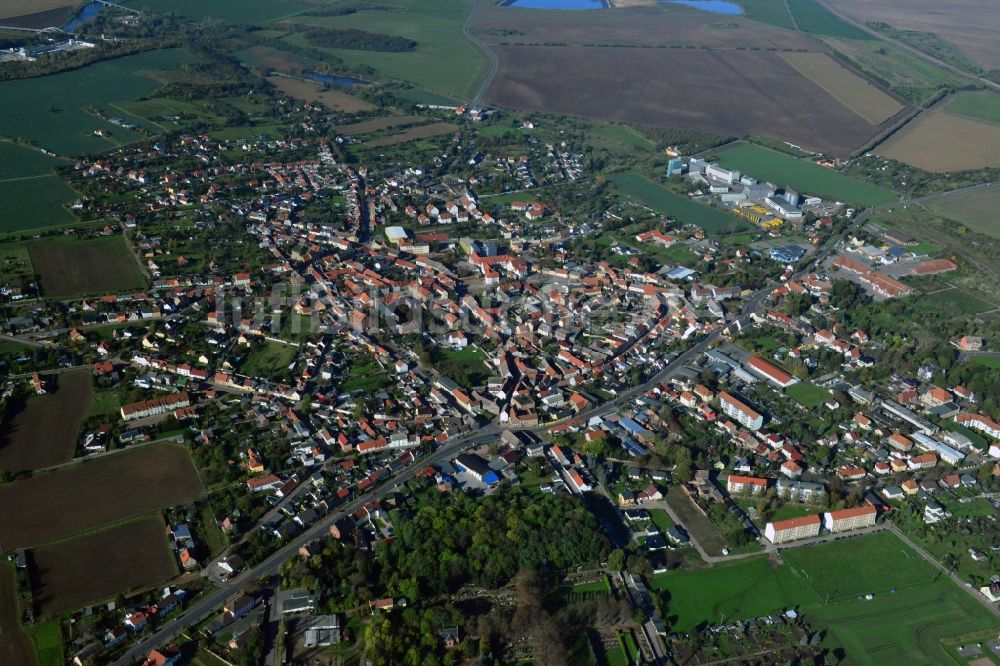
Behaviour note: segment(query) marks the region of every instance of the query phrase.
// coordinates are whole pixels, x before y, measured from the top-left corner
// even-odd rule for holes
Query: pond
[[[324,74],[313,71],[307,71],[302,74],[307,79],[320,83],[333,86],[347,88],[364,85],[369,82],[359,79],[346,76]]]
[[[603,9],[607,6],[604,0],[512,0],[505,5],[520,8],[559,10],[584,10]]]
[[[739,15],[744,13],[743,8],[738,4],[724,0],[661,0],[669,4],[678,4],[708,12],[727,15]]]
[[[106,5],[96,2],[92,2],[80,8],[82,9],[62,27],[63,32],[71,33],[79,29],[85,23],[98,15]]]

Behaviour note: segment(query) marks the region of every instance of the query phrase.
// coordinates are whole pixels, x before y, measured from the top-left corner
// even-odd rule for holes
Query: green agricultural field
[[[738,170],[753,177],[793,188],[804,194],[810,194],[864,206],[873,206],[891,203],[897,199],[893,193],[875,185],[848,176],[806,160],[799,159],[756,145],[741,142],[717,151],[718,162],[724,167]]]
[[[155,13],[172,13],[195,20],[211,17],[234,23],[250,24],[263,23],[290,16],[309,9],[315,9],[327,3],[294,2],[289,0],[127,0],[123,4],[144,11]]]
[[[806,406],[814,408],[820,406],[832,396],[829,391],[810,382],[799,382],[790,386],[786,390],[786,394]]]
[[[991,123],[1000,124],[1000,94],[990,91],[961,92],[946,106],[946,113],[964,116]]]
[[[473,3],[451,0],[382,0],[365,5],[370,8],[350,15],[329,17],[296,16],[295,23],[342,29],[354,29],[398,36],[414,40],[419,44],[413,52],[384,52],[338,49],[322,49],[349,67],[372,68],[384,77],[404,81],[424,90],[450,98],[468,101],[476,92],[488,67],[487,57],[463,36],[463,27]],[[289,43],[303,45],[308,44],[299,34],[286,38]]]
[[[15,179],[53,175],[55,167],[66,165],[68,161],[64,159],[43,154],[40,150],[6,141],[0,141],[0,182]]]
[[[787,0],[787,4],[797,27],[801,31],[817,35],[841,38],[868,40],[873,39],[870,35],[854,27],[838,18],[815,0]]]
[[[740,0],[739,4],[744,8],[746,18],[788,29],[793,29],[794,27],[788,6],[783,0]]]
[[[822,599],[839,600],[852,598],[869,593],[886,592],[893,588],[900,589],[929,582],[937,573],[934,569],[894,535],[887,531],[862,538],[831,542],[818,546],[786,549],[781,555],[788,566]],[[857,566],[844,566],[853,559],[857,559]]]
[[[180,49],[163,49],[100,62],[78,69],[40,77],[0,82],[0,104],[5,110],[0,119],[0,134],[10,137],[22,137],[40,146],[61,154],[74,155],[104,151],[141,138],[139,134],[109,123],[86,111],[91,107],[104,108],[109,115],[114,115],[114,109],[108,106],[111,102],[128,100],[148,95],[160,85],[149,73],[159,70],[171,69],[194,60],[187,52]],[[100,129],[110,132],[110,137],[95,136],[93,132]]]
[[[52,175],[31,176],[0,181],[0,199],[3,203],[3,214],[0,218],[0,233],[17,232],[33,229],[71,224],[77,221],[66,206],[77,199],[77,193],[58,176]]]
[[[690,200],[669,190],[635,171],[628,171],[611,176],[610,180],[618,190],[661,214],[669,215],[684,223],[699,225],[708,233],[745,229],[748,225],[736,216]]]

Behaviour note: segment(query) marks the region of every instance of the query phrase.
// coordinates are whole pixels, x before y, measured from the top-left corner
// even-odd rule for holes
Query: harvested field
[[[678,487],[672,487],[666,497],[666,501],[680,519],[681,523],[695,541],[710,555],[721,555],[722,549],[726,546],[726,542],[707,517],[687,494]]]
[[[848,154],[874,136],[877,129],[800,74],[776,53],[662,49],[551,47],[495,47],[502,65],[487,94],[488,103],[503,107],[550,112],[624,122],[673,127],[740,136],[758,133],[789,141],[803,147],[840,156]]]
[[[861,77],[838,63],[825,54],[815,53],[784,53],[781,57],[800,73],[871,124],[877,125],[892,117],[904,109],[904,105]]]
[[[406,130],[364,143],[366,147],[380,147],[394,145],[420,139],[429,138],[451,133],[457,131],[458,127],[454,124],[440,122],[414,127]]]
[[[277,76],[273,76],[266,79],[280,91],[288,96],[308,102],[318,102],[332,110],[352,113],[373,111],[376,107],[359,98],[337,90],[326,88],[319,84],[310,81]]]
[[[361,135],[383,130],[424,122],[424,118],[417,116],[387,116],[342,126],[335,127],[337,133],[342,135],[349,136]]]
[[[174,557],[167,544],[163,520],[158,516],[148,516],[143,518],[78,538],[64,541],[32,551],[32,585],[36,612],[46,617],[51,617],[60,612],[113,597],[118,594],[163,583],[178,574]]]
[[[936,110],[923,113],[875,149],[877,154],[906,163],[931,172],[943,172],[1000,167],[1000,126],[984,123]]]
[[[185,446],[173,444],[152,444],[129,451],[105,456],[0,486],[0,506],[15,507],[19,510],[0,512],[0,541],[6,549],[41,545],[128,518],[163,509],[196,498],[202,491],[201,482]]]
[[[90,405],[92,393],[91,377],[89,370],[81,370],[48,377],[55,386],[47,395],[32,396],[20,404],[12,405],[0,431],[0,470],[12,472],[40,469],[72,460],[75,451],[79,425]]]
[[[827,0],[832,8],[862,23],[869,21],[882,21],[898,29],[933,33],[950,44],[970,59],[986,69],[1000,68],[1000,42],[997,38],[997,28],[1000,24],[1000,3],[977,0],[949,0],[944,4],[938,0]]]
[[[950,197],[927,202],[926,207],[933,212],[960,223],[973,230],[1000,240],[1000,224],[997,220],[997,212],[1000,208],[1000,188],[993,187],[966,193],[960,196]]]
[[[146,282],[133,256],[121,236],[108,236],[95,239],[81,240],[65,236],[45,239],[28,243],[28,251],[35,270],[41,277],[42,290],[45,296],[55,298],[86,294],[101,294],[143,289]]]
[[[558,44],[568,46],[600,45],[605,46],[659,46],[671,48],[757,49],[770,50],[816,50],[816,43],[801,33],[735,16],[721,16],[676,5],[655,3],[649,7],[619,8],[607,11],[583,11],[579,12],[545,11],[481,5],[477,11],[475,28],[483,40],[490,44],[507,45]]]
[[[20,620],[20,613],[16,591],[16,576],[14,568],[9,562],[3,560],[0,564],[0,663],[6,664],[32,666],[37,663],[35,651],[31,640],[21,627]]]

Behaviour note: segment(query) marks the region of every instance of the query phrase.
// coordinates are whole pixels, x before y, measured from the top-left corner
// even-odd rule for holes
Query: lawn
[[[773,566],[766,557],[753,557],[730,564],[724,564],[697,571],[659,574],[651,579],[651,588],[667,592],[667,615],[676,617],[674,631],[688,631],[703,623],[711,624],[760,616],[783,611],[789,608],[819,604],[820,598],[787,566]]]
[[[670,517],[664,509],[652,509],[649,511],[652,523],[661,531],[665,533],[669,528],[674,526],[674,524]]]
[[[139,134],[107,122],[88,112],[88,108],[105,108],[112,102],[133,99],[148,95],[160,85],[149,72],[157,70],[173,69],[194,59],[183,49],[163,49],[100,62],[81,68],[45,76],[0,82],[0,104],[5,110],[0,119],[0,134],[12,137],[22,137],[42,147],[60,154],[75,155],[105,151],[140,138]],[[99,129],[109,132],[109,137],[96,136],[93,132]]]
[[[240,373],[253,377],[282,381],[289,377],[289,366],[294,362],[298,349],[293,345],[276,342],[266,339],[259,348],[250,352],[244,362],[240,367]]]
[[[986,451],[989,447],[989,443],[986,438],[981,435],[977,432],[963,426],[951,420],[946,420],[941,422],[944,429],[962,434],[969,438],[975,447],[981,451]],[[1000,359],[995,358],[991,360],[998,361],[995,365],[989,366],[1000,368]],[[979,357],[971,362],[975,362],[982,358],[986,360],[984,357]]]
[[[342,61],[347,67],[372,68],[384,77],[401,80],[427,91],[453,99],[468,101],[476,92],[488,67],[487,57],[464,37],[462,29],[473,3],[451,0],[381,0],[376,3],[365,3],[367,9],[343,16],[323,17],[297,16],[296,23],[343,29],[355,29],[404,37],[417,41],[416,51],[399,53],[340,49],[320,49]],[[299,34],[285,38],[289,43],[303,45],[307,43]]]
[[[477,386],[489,379],[490,369],[485,363],[487,356],[482,350],[472,346],[459,350],[442,350],[440,359],[435,362],[435,367],[443,374],[447,376],[455,375],[460,378],[452,377],[457,382]]]
[[[112,388],[110,389],[98,389],[93,392],[92,399],[85,418],[97,416],[103,416],[115,418],[120,418],[121,398],[121,392],[117,389]]]
[[[366,393],[370,393],[379,390],[388,383],[388,374],[373,360],[363,363],[351,363],[345,379],[339,390],[348,393],[360,390]]]
[[[891,533],[885,532],[861,538],[848,539],[814,546],[787,549],[781,554],[786,563],[820,598],[834,600],[853,598],[861,595],[909,587],[925,583],[933,579],[936,572],[931,566]],[[853,559],[857,562],[856,566],[847,566]]]
[[[761,146],[741,142],[719,150],[717,156],[722,166],[740,171],[755,178],[772,182],[777,185],[792,187],[804,194],[810,194],[865,206],[873,206],[891,203],[898,198],[889,191],[872,184],[844,175],[830,168],[821,166],[807,160],[798,159]]]
[[[770,521],[776,521],[805,516],[819,513],[819,508],[815,506],[801,504],[790,502],[782,505],[770,516]]]
[[[146,281],[122,236],[108,236],[84,240],[69,236],[61,236],[28,242],[28,251],[35,270],[41,277],[41,284],[44,295],[53,298],[59,298],[89,294],[104,294],[145,289]]]
[[[204,103],[197,103],[167,98],[152,98],[133,101],[119,102],[112,105],[125,113],[143,119],[163,129],[167,129],[203,123],[211,125],[221,124],[226,118],[215,113]],[[179,120],[168,120],[164,116],[177,116]]]
[[[587,583],[575,584],[572,588],[571,592],[575,594],[586,594],[607,593],[611,593],[611,587],[606,575],[605,577],[600,580]]]
[[[799,382],[790,386],[786,390],[786,394],[807,407],[815,408],[821,405],[830,399],[831,395],[830,391],[824,388],[818,386],[810,382]]]
[[[976,91],[957,94],[945,109],[949,113],[970,117],[979,120],[996,124],[1000,124],[1000,94],[990,91]]]
[[[891,533],[881,533],[857,538],[806,547],[786,548],[781,551],[783,564],[775,565],[767,557],[755,557],[694,571],[671,572],[651,577],[651,588],[666,593],[667,615],[675,617],[675,631],[687,631],[703,623],[712,624],[760,616],[795,608],[814,619],[821,608],[833,617],[839,607],[851,608],[847,616],[858,611],[857,595],[872,593],[879,597],[896,587],[895,597],[902,599],[907,595],[920,593],[930,585],[937,572]],[[949,583],[941,590],[960,597],[965,594]]]
[[[736,216],[696,202],[675,193],[633,170],[613,175],[610,179],[618,190],[661,214],[669,215],[686,224],[694,224],[703,228],[706,233],[729,232],[747,228],[748,225]]]
[[[63,641],[60,626],[58,620],[52,620],[40,625],[36,625],[29,629],[28,633],[34,643],[37,653],[39,666],[62,666],[65,662],[63,656]]]
[[[806,616],[815,627],[828,629],[830,633],[824,644],[845,649],[849,656],[849,662],[861,666],[885,666],[889,664],[932,666],[967,662],[956,661],[953,649],[946,648],[942,642],[960,635],[991,630],[990,637],[994,636],[1000,623],[975,600],[946,579],[942,579],[892,594],[878,594],[870,601],[852,600],[844,603],[818,607],[807,611]]]

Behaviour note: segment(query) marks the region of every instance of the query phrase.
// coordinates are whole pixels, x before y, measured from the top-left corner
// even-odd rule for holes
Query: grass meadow
[[[740,218],[696,202],[673,192],[635,171],[628,171],[614,175],[610,179],[619,191],[637,200],[660,214],[668,215],[682,222],[700,226],[708,233],[728,232],[748,227]]]
[[[897,197],[891,192],[872,184],[848,176],[806,160],[798,159],[763,147],[741,142],[719,150],[716,157],[724,168],[736,169],[750,176],[793,188],[804,194],[816,195],[828,199],[833,199],[864,206],[872,206],[892,203]]]

